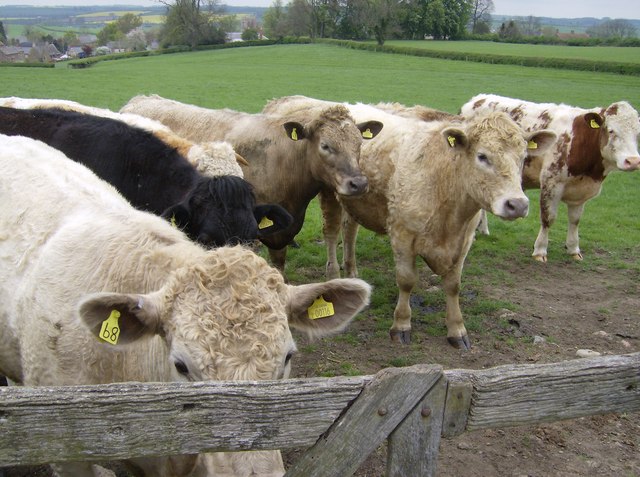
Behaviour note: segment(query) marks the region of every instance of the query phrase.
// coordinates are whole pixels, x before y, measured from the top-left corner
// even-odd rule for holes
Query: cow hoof
[[[410,344],[411,338],[411,330],[406,330],[402,331],[390,330],[390,337],[392,342],[400,344]]]
[[[533,255],[534,260],[535,260],[542,263],[546,263],[547,261],[547,256],[545,255]]]
[[[575,253],[577,254],[572,254],[571,256],[574,260],[578,261],[582,261],[583,259],[583,257],[581,253]]]
[[[469,340],[468,336],[465,336],[461,337],[448,337],[447,339],[450,345],[457,349],[470,350],[471,348],[470,340]]]

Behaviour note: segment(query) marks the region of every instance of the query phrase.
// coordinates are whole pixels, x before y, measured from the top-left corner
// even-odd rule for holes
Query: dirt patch
[[[510,363],[545,363],[576,359],[578,350],[588,349],[606,355],[640,352],[640,277],[636,271],[603,269],[585,270],[570,262],[541,264],[532,261],[527,264],[514,266],[507,270],[513,286],[480,285],[464,291],[467,303],[479,298],[493,298],[517,305],[517,311],[501,310],[484,319],[482,330],[469,332],[473,348],[467,353],[449,347],[444,337],[429,336],[420,317],[420,300],[414,301],[413,341],[410,346],[396,347],[381,333],[374,333],[366,318],[354,322],[350,328],[358,339],[358,343],[344,343],[336,340],[312,343],[313,352],[305,352],[307,344],[303,338],[297,338],[301,352],[294,362],[292,375],[296,377],[317,375],[327,363],[357,363],[358,370],[372,375],[395,360],[414,360],[416,353],[422,354],[421,362],[439,364],[446,368],[482,369]],[[638,414],[620,415],[611,414],[535,426],[479,431],[441,441],[437,476],[448,477],[598,476],[640,476],[640,419]],[[383,476],[385,467],[385,449],[381,446],[354,475],[361,477]],[[289,452],[284,454],[288,461],[294,461],[299,452]]]
[[[635,271],[600,268],[586,271],[569,262],[541,264],[533,262],[507,269],[513,286],[480,285],[465,288],[463,306],[481,298],[493,298],[517,305],[517,311],[501,310],[485,318],[480,330],[470,332],[473,348],[467,353],[449,347],[444,337],[428,335],[426,322],[420,315],[432,312],[415,299],[413,342],[408,346],[392,345],[385,330],[376,330],[366,312],[350,326],[350,339],[321,340],[310,343],[300,336],[296,336],[300,350],[294,361],[292,377],[317,376],[329,371],[335,374],[350,370],[344,364],[353,364],[360,373],[373,374],[395,362],[419,362],[440,364],[446,369],[461,368],[480,369],[513,363],[544,363],[575,359],[578,349],[588,349],[606,355],[640,352],[640,275]],[[640,476],[640,416],[612,414],[529,427],[509,428],[466,433],[454,439],[443,439],[440,448],[437,476],[442,477],[606,476],[625,477]],[[379,477],[384,475],[386,454],[383,445],[363,465],[355,475],[362,477]],[[49,477],[49,473],[39,469],[10,469],[6,477]],[[285,462],[293,462],[302,450],[285,452]],[[423,270],[422,285],[428,285],[429,278]]]

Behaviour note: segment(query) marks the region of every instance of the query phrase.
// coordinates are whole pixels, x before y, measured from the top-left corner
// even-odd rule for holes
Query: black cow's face
[[[225,245],[232,245],[256,239],[258,234],[258,224],[254,215],[255,199],[250,184],[237,176],[221,176],[213,178],[203,177],[181,203],[166,210],[162,215],[185,232],[191,239],[198,242],[207,247],[217,247]]]
[[[289,226],[293,220],[289,213],[278,205],[270,205],[256,206],[252,186],[242,178],[234,176],[220,176],[218,177],[203,177],[181,203],[166,210],[162,215],[187,234],[189,238],[207,247],[217,247],[245,243],[279,231]]]

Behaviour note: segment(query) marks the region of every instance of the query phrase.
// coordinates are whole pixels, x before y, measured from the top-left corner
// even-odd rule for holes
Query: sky
[[[543,16],[561,18],[577,18],[582,17],[640,19],[640,0],[493,0],[495,8],[493,14],[520,16]],[[111,5],[115,4],[134,5],[159,5],[158,0],[0,0],[0,5],[45,5],[49,6],[60,5]],[[221,0],[222,3],[232,6],[255,6],[268,7],[273,4],[273,0]],[[283,0],[284,5],[289,2],[287,0]]]

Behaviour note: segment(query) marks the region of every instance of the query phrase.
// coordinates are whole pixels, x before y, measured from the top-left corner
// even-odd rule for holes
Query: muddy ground
[[[640,278],[637,272],[602,268],[587,271],[569,262],[542,264],[532,261],[508,270],[517,286],[501,287],[492,286],[476,287],[465,294],[473,299],[489,297],[516,304],[518,311],[501,310],[484,321],[485,330],[470,333],[473,348],[465,353],[451,348],[443,337],[434,337],[421,333],[420,306],[414,306],[413,338],[424,352],[424,362],[442,365],[446,369],[482,369],[504,364],[546,363],[577,359],[576,351],[586,349],[606,355],[640,352]],[[580,477],[587,476],[640,477],[640,413],[623,415],[612,414],[527,427],[509,428],[468,433],[441,442],[437,477],[544,477]],[[321,344],[313,354],[302,354],[294,363],[293,376],[311,375],[321,362],[355,361],[366,374],[373,374],[380,369],[376,366],[408,352],[375,335],[364,320],[354,322],[360,342],[357,346],[339,343]],[[384,476],[385,450],[383,446],[354,474],[360,477]],[[295,459],[295,453],[286,453],[286,458]],[[304,349],[304,340],[298,338],[298,344]],[[422,286],[429,287],[427,276]]]

